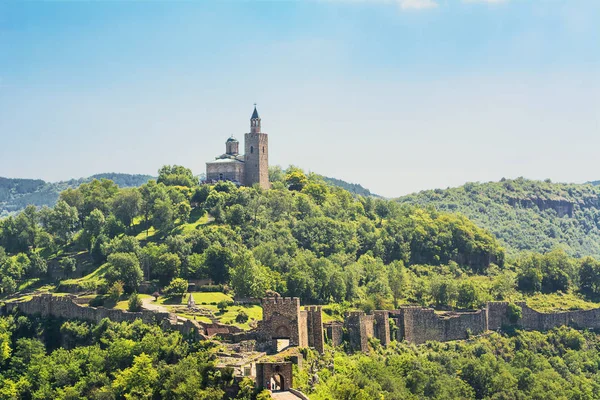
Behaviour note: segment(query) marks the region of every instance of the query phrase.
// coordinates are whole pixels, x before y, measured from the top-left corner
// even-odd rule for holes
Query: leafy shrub
[[[229,306],[233,305],[233,302],[225,300],[222,300],[217,303],[217,307],[222,313],[226,311]]]
[[[506,314],[509,321],[513,324],[515,324],[522,316],[522,308],[517,305],[513,303],[509,303],[507,309]]]
[[[202,285],[196,287],[196,291],[203,292],[224,292],[224,285]]]
[[[93,307],[97,307],[104,306],[105,300],[103,296],[97,296],[93,298],[92,298],[89,303],[89,306]]]
[[[243,310],[240,310],[236,316],[235,320],[236,320],[237,323],[245,323],[248,321],[249,317],[247,313]]]
[[[142,299],[137,292],[135,292],[131,294],[131,295],[128,302],[128,311],[133,312],[137,312],[141,310],[143,304]]]
[[[108,296],[112,301],[117,302],[124,292],[124,286],[122,281],[117,281],[112,284],[108,290]]]
[[[188,287],[188,283],[185,279],[181,278],[176,278],[171,280],[170,284],[164,289],[164,293],[169,297],[182,297],[187,291]]]

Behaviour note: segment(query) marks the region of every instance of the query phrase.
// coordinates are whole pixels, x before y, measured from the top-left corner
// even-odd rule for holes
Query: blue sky
[[[460,185],[467,181],[485,181],[518,176],[573,182],[600,179],[597,154],[600,147],[600,0],[503,0],[209,1],[0,1],[0,176],[61,180],[102,172],[155,173],[162,164],[182,164],[200,174],[206,161],[223,152],[225,140],[232,134],[241,139],[248,128],[253,103],[257,101],[265,132],[270,134],[270,163],[295,166],[358,183],[389,197],[425,189]]]

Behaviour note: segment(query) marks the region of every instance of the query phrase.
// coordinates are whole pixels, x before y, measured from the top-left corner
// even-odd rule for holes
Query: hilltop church
[[[206,178],[207,182],[212,182],[224,180],[230,181],[245,186],[252,186],[257,183],[261,188],[266,189],[270,188],[268,172],[268,134],[261,132],[261,121],[255,105],[253,113],[250,120],[250,132],[245,134],[245,155],[239,154],[239,141],[232,136],[226,142],[226,152],[215,159],[206,163]]]

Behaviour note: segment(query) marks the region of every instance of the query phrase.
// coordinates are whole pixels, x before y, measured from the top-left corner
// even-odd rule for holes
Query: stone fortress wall
[[[169,313],[144,310],[140,312],[129,312],[124,310],[89,307],[80,305],[75,302],[71,296],[54,296],[51,294],[43,294],[38,296],[34,296],[30,301],[6,303],[5,308],[9,312],[16,308],[27,315],[39,314],[43,316],[50,316],[67,319],[75,319],[91,321],[97,323],[106,318],[117,322],[121,322],[125,321],[130,322],[140,319],[145,323],[156,323],[160,324],[164,322],[170,323],[173,316]]]
[[[542,313],[532,309],[523,302],[514,303],[522,309],[522,316],[514,325],[526,330],[538,330],[542,331],[561,326],[568,326],[580,329],[600,329],[600,308],[588,310],[581,310],[551,313]],[[498,330],[506,325],[510,325],[507,315],[508,302],[491,302],[487,304],[487,329],[492,330]]]
[[[375,311],[373,315],[367,315],[363,312],[351,312],[346,315],[344,326],[350,348],[355,351],[368,351],[368,339],[372,337],[379,339],[382,345],[386,345],[392,340],[405,340],[410,343],[421,344],[430,341],[437,341],[442,342],[467,339],[472,335],[482,334],[489,330],[496,331],[511,325],[527,330],[545,331],[560,326],[568,326],[580,329],[600,329],[600,308],[589,310],[583,310],[549,313],[543,313],[532,309],[523,302],[514,303],[522,309],[522,316],[513,324],[508,320],[508,302],[489,302],[484,309],[465,312],[450,312],[436,313],[433,309],[418,306],[402,307],[398,310],[386,311]],[[333,324],[326,324],[325,329],[333,344],[339,344],[340,328]],[[389,330],[389,324],[382,323],[387,313],[398,329],[392,339]],[[382,324],[388,329],[387,333],[380,330]]]
[[[116,322],[141,320],[145,323],[157,323],[166,328],[177,330],[185,334],[193,334],[201,340],[211,335],[210,330],[234,341],[253,339],[265,343],[282,338],[289,338],[290,346],[311,347],[320,352],[324,351],[325,336],[335,346],[347,341],[350,349],[357,351],[369,351],[369,338],[377,338],[384,347],[393,340],[405,340],[410,343],[421,344],[430,341],[441,341],[461,340],[488,331],[496,331],[511,325],[527,330],[545,331],[560,326],[568,326],[580,329],[600,329],[600,309],[584,310],[549,313],[542,313],[532,309],[522,302],[515,303],[522,309],[522,316],[513,325],[508,318],[508,302],[489,302],[484,309],[466,312],[450,312],[436,313],[433,309],[415,306],[401,307],[397,310],[378,310],[369,315],[359,310],[347,313],[343,322],[323,323],[321,306],[309,306],[301,311],[299,299],[278,297],[263,299],[263,319],[256,330],[242,332],[237,328],[220,324],[203,324],[197,321],[179,320],[175,314],[145,310],[138,312],[84,306],[77,304],[71,296],[62,297],[43,294],[34,297],[30,300],[5,304],[4,311],[10,312],[16,309],[26,314],[92,321],[97,323],[106,318]],[[396,326],[393,336],[390,327],[391,319]]]
[[[147,310],[143,310],[139,312],[132,312],[116,309],[109,309],[102,307],[94,307],[79,305],[75,297],[71,295],[65,296],[54,296],[50,294],[35,295],[31,300],[5,303],[3,312],[11,312],[17,309],[24,314],[31,315],[51,316],[69,320],[73,319],[89,321],[97,323],[106,318],[116,322],[133,322],[138,319],[147,324],[158,324],[165,328],[175,330],[187,335],[192,335],[199,339],[205,340],[214,334],[233,334],[238,333],[242,330],[236,327],[217,323],[205,323],[193,320],[179,320],[176,314]]]

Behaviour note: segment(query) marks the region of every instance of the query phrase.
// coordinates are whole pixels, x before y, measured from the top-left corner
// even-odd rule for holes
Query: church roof
[[[256,107],[255,105],[253,113],[251,117],[251,119],[258,119],[260,118],[256,108]]]
[[[227,139],[228,144],[230,142],[236,142],[238,141],[235,137],[231,136],[231,137]]]
[[[244,163],[244,162],[236,158],[218,158],[218,159],[211,161],[210,161],[205,164],[229,164]]]

